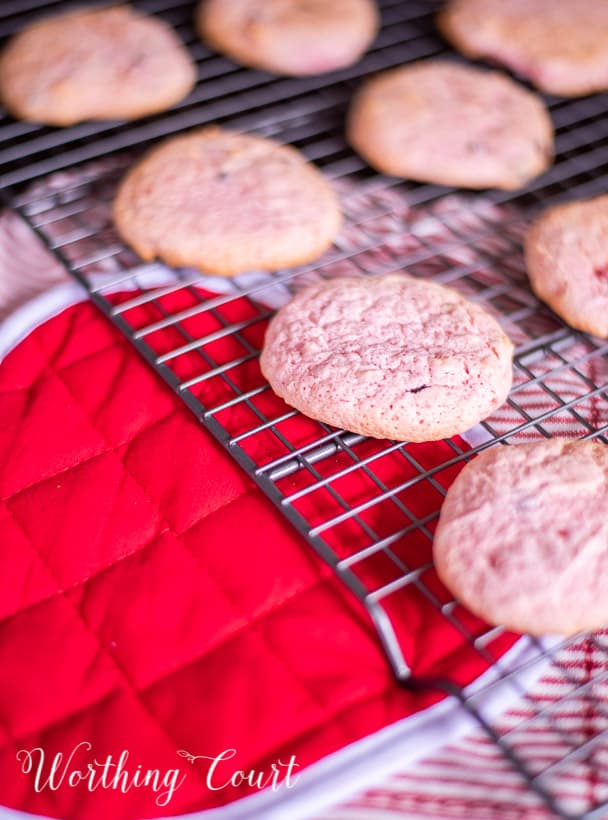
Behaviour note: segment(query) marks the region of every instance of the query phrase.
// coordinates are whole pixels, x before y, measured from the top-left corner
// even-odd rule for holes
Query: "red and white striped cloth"
[[[608,800],[608,740],[598,743],[585,756],[571,758],[562,766],[556,765],[572,750],[590,741],[608,728],[608,633],[601,633],[593,642],[582,640],[559,652],[533,689],[494,725],[501,736],[508,732],[509,745],[534,775],[555,764],[541,783],[557,801],[559,808],[570,816],[580,816]],[[435,819],[468,818],[515,820],[524,816],[530,820],[541,820],[555,816],[511,765],[493,741],[482,730],[476,730],[456,744],[447,745],[431,756],[323,814],[323,820],[391,820],[395,818],[431,818]],[[607,810],[598,816],[608,816]]]

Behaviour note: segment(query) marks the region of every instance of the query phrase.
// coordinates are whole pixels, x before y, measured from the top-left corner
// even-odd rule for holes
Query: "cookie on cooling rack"
[[[305,414],[323,422],[368,436],[420,442],[444,438],[467,431],[504,402],[512,383],[512,344],[493,317],[477,304],[469,302],[452,289],[401,273],[375,277],[350,277],[330,279],[306,288],[279,310],[268,326],[261,356],[261,369],[276,394]]]
[[[502,74],[443,60],[426,60],[393,69],[369,80],[355,96],[348,115],[347,138],[358,153],[375,168],[382,172],[419,181],[478,189],[494,187],[509,190],[518,188],[547,169],[553,158],[553,129],[550,117],[541,99]]]
[[[493,0],[451,0],[438,16],[438,24],[441,31],[462,53],[473,58],[487,58],[500,62],[532,82],[540,89],[556,95],[577,96],[608,89],[608,4],[603,0]]]
[[[218,50],[241,64],[280,74],[300,76],[329,72],[355,63],[369,47],[378,30],[379,16],[375,0],[201,0],[196,13],[196,24],[201,38]]]
[[[170,139],[154,149],[130,171],[120,185],[114,205],[114,218],[119,234],[147,261],[158,257],[173,266],[195,267],[209,273],[228,276],[251,270],[274,270],[315,260],[328,248],[341,226],[341,212],[336,194],[320,172],[295,149],[265,138],[208,127]]]
[[[145,15],[127,6],[114,6],[109,8],[74,11],[33,23],[11,40],[0,57],[0,93],[4,106],[18,118],[60,126],[67,126],[84,120],[133,119],[164,110],[185,97],[196,82],[196,71],[187,51],[177,36],[162,20]]]
[[[527,270],[534,292],[571,326],[603,338],[608,338],[608,194],[591,199],[573,202],[550,208],[532,225],[526,235],[524,245]]]
[[[519,445],[491,447],[470,461],[450,487],[442,507],[434,541],[434,561],[440,578],[460,602],[488,622],[528,634],[572,634],[582,630],[598,629],[608,624],[608,516],[604,513],[608,502],[608,446],[598,442],[555,438]]]

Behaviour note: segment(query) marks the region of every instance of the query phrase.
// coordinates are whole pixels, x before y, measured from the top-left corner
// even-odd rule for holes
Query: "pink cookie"
[[[12,39],[3,51],[0,61],[0,89],[3,103],[14,115],[23,119],[64,126],[90,119],[133,119],[167,109],[189,93],[196,81],[196,70],[186,49],[174,31],[160,18],[145,15],[124,4],[106,8],[82,9],[61,14],[33,23]]]
[[[540,89],[557,95],[576,96],[608,89],[608,4],[603,0],[451,0],[439,14],[438,23],[443,34],[464,54],[473,58],[489,58],[500,62],[530,80]]]
[[[354,99],[348,116],[347,135],[351,144],[373,167],[383,172],[420,181],[472,188],[496,187],[508,190],[518,188],[547,169],[553,158],[553,126],[547,110],[540,98],[501,73],[462,65],[444,60],[425,60],[384,72],[365,83]]]
[[[367,49],[377,33],[379,18],[375,0],[202,0],[197,11],[197,26],[201,37],[215,48],[240,63],[280,74],[300,76],[328,72],[354,64]]]
[[[461,433],[475,425],[503,403],[512,384],[512,344],[493,317],[449,288],[401,273],[383,276],[331,279],[305,289],[279,311],[269,324],[261,357],[262,370],[276,394],[305,414],[328,424],[373,437],[417,441],[435,440]]]
[[[295,149],[261,137],[208,127],[167,140],[144,157],[126,176],[119,188],[114,206],[114,218],[120,234],[146,261],[159,257],[171,265],[195,267],[210,273],[229,276],[249,270],[274,270],[311,261],[320,256],[330,245],[341,225],[341,212],[336,194],[320,172]]]
[[[608,447],[600,442],[554,438],[529,444],[491,447],[470,462],[449,489],[443,505],[434,541],[434,559],[438,575],[459,601],[490,624],[503,625],[515,631],[540,635],[549,633],[568,634],[600,628],[608,624],[608,462]]]
[[[578,201],[550,208],[532,226],[525,237],[525,257],[532,288],[539,297],[548,304],[571,326],[603,338],[608,338],[608,194],[593,199]]]

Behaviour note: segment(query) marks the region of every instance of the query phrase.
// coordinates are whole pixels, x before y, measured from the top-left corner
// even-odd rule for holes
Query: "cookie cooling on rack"
[[[608,89],[608,4],[603,0],[451,0],[438,16],[438,24],[441,31],[463,54],[473,58],[487,58],[501,63],[532,82],[543,91],[562,96],[578,96]]]
[[[320,421],[367,436],[420,442],[445,438],[467,431],[504,402],[512,384],[512,343],[491,315],[450,288],[403,274],[392,274],[378,277],[350,277],[330,279],[306,288],[279,310],[268,326],[261,357],[261,369],[276,394],[305,414]]]
[[[491,447],[469,462],[448,490],[434,539],[434,561],[440,578],[460,602],[491,624],[505,626],[519,632],[541,635],[549,633],[566,634],[601,628],[608,623],[608,517],[605,512],[608,501],[608,446],[598,442],[554,438],[527,444]]]
[[[602,338],[608,338],[608,194],[586,200],[577,201],[552,207],[539,217],[526,234],[524,245],[527,270],[534,292],[571,326]]]
[[[238,63],[280,74],[301,76],[328,72],[354,64],[369,47],[378,30],[379,16],[375,0],[202,0],[196,11],[196,25],[203,40]]]
[[[295,149],[265,138],[208,127],[169,140],[154,149],[130,171],[120,185],[114,205],[114,217],[119,233],[145,260],[159,258],[171,265],[194,267],[213,274],[228,276],[251,270],[274,270],[315,260],[326,250],[339,230],[342,219],[337,196],[322,174]]]
[[[509,190],[518,188],[547,169],[553,158],[553,129],[550,117],[540,98],[501,73],[467,66],[445,60],[428,60],[406,65],[381,74],[366,82],[354,98],[348,115],[347,138],[358,153],[376,169],[382,172],[419,181],[478,189],[494,187]]]
[[[0,56],[0,92],[3,103],[14,116],[27,120],[66,127],[83,120],[132,119],[165,110],[188,95],[196,80],[196,71],[188,52],[172,29],[161,19],[143,14],[125,5],[106,8],[73,11],[36,22],[14,36]]]

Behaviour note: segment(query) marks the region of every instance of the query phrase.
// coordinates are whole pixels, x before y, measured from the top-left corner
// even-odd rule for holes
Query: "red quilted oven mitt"
[[[438,692],[410,693],[396,686],[365,611],[245,474],[103,316],[88,303],[72,307],[34,330],[0,365],[0,803],[33,813],[81,820],[153,817],[218,806],[253,792],[261,782],[234,772],[273,772],[273,764],[293,760],[303,784],[308,764],[438,700]],[[417,673],[443,675],[465,685],[485,669],[482,659],[413,584],[388,600],[407,659]],[[389,499],[325,532],[323,537],[342,555],[360,546],[369,526],[379,535],[395,531],[399,506]],[[251,407],[261,407],[268,418],[288,410],[268,389],[257,396],[258,405],[237,403],[216,417],[233,434],[245,433],[259,421]],[[337,514],[329,486],[303,495],[293,506],[315,523]],[[352,505],[381,492],[363,471],[355,470],[335,482],[335,490]],[[284,442],[269,429],[240,442],[257,464],[286,453]],[[402,501],[420,518],[439,508],[441,494],[426,481],[404,490]],[[416,474],[412,464],[395,451],[376,461],[375,472],[389,488]],[[410,532],[393,547],[410,566],[421,567],[430,560],[430,539]],[[411,446],[409,453],[425,468],[439,465],[455,455],[447,443]],[[319,434],[318,424],[298,416],[281,425],[282,435],[299,444]],[[214,376],[195,387],[209,408],[231,397],[225,380]],[[232,376],[244,391],[263,384],[256,358],[248,357]],[[213,345],[214,362],[227,362],[243,354],[236,339],[222,336]],[[195,351],[171,362],[182,380],[208,366]],[[396,569],[382,566],[382,555],[359,570],[367,583],[384,583]],[[217,319],[205,313],[187,321],[189,331],[198,338],[217,328]],[[302,471],[282,479],[282,492],[297,492],[313,479]],[[225,321],[250,316],[251,305],[242,299],[225,306]],[[169,329],[148,338],[159,353],[179,343]],[[143,306],[126,317],[134,326],[154,321],[153,308]],[[345,465],[343,453],[315,465],[326,477]],[[450,599],[430,570],[425,570],[426,585],[442,600]],[[265,326],[261,321],[251,328],[248,343],[258,349]],[[456,473],[454,468],[437,471],[435,482],[446,487]],[[502,653],[514,639],[504,634],[492,649]],[[484,626],[466,613],[461,616],[474,633]],[[158,780],[138,785],[137,776],[156,771]],[[176,294],[164,298],[172,311],[183,306]],[[365,441],[358,451],[361,458],[380,444]],[[211,759],[225,752],[210,778]]]

